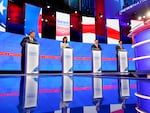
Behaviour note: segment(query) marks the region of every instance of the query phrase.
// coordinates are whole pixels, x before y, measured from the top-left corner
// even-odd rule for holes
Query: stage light
[[[75,11],[75,14],[77,14],[77,11]]]
[[[143,18],[140,16],[139,15],[138,20],[141,20]]]
[[[146,17],[147,16],[143,16],[144,20]]]
[[[45,22],[48,22],[48,19],[45,19]]]
[[[47,8],[49,9],[50,7],[48,4]]]
[[[99,17],[102,18],[103,18],[103,14],[101,13],[99,13]]]
[[[74,25],[70,25],[71,29],[73,26]]]
[[[147,15],[147,17],[150,17],[150,12],[148,12]]]

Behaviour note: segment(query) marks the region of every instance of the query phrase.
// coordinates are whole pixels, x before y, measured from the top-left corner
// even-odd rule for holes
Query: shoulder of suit
[[[33,40],[37,41],[34,37]]]
[[[29,37],[27,36],[25,37],[23,38],[25,39],[29,39]]]

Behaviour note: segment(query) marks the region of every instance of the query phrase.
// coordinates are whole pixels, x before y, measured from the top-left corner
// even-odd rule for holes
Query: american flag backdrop
[[[0,0],[0,31],[5,32],[6,30],[6,22],[7,14],[7,10],[8,0]]]
[[[119,20],[117,19],[107,19],[106,21],[107,27],[106,25],[107,29],[107,43],[110,44],[118,44],[118,42],[120,39],[120,31]]]
[[[36,37],[41,38],[42,28],[42,8],[32,5],[28,4],[26,4],[25,7],[25,25],[24,26],[25,36],[27,33],[28,35],[31,30],[36,32]]]

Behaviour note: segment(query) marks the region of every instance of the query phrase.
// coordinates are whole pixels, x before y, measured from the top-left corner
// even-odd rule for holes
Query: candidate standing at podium
[[[64,38],[63,36],[63,39],[61,43],[60,42],[61,54],[61,63],[63,61],[62,58],[62,49],[65,48],[70,48],[69,44],[68,43],[66,35]]]
[[[68,45],[67,37],[63,37],[63,40],[60,44],[60,48],[69,48],[69,43]]]
[[[95,43],[91,46],[92,50],[102,50],[101,45],[100,47],[99,43],[97,39],[93,42]]]
[[[122,51],[124,49],[122,43],[122,41],[118,41],[118,45],[116,47],[116,52],[118,55],[118,51]]]
[[[32,30],[29,34],[29,36],[23,38],[23,39],[20,44],[22,48],[21,54],[22,52],[21,63],[21,67],[22,73],[25,73],[25,47],[26,43],[37,44],[38,44],[37,40],[35,38],[35,32],[33,31]]]
[[[23,38],[20,44],[22,48],[22,52],[21,50],[22,54],[21,61],[21,69],[23,74],[25,74],[25,49],[26,43],[34,44],[38,44],[37,40],[35,38],[35,32],[33,31],[32,30],[29,34],[29,36]],[[23,112],[23,105],[24,101],[23,103],[24,97],[24,93],[23,95],[24,90],[25,78],[25,76],[21,76],[20,84],[20,88],[19,92],[20,90],[19,100],[19,104],[18,108],[19,112]]]
[[[117,64],[117,71],[119,71],[119,65],[118,62],[119,64],[118,59],[118,53],[119,51],[123,51],[124,50],[123,45],[121,39],[120,41],[119,39],[118,44],[116,47],[116,52]]]

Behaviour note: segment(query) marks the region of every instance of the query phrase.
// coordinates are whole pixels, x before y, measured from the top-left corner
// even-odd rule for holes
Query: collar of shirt
[[[29,35],[29,39],[32,41],[33,41],[33,37],[32,39]]]

